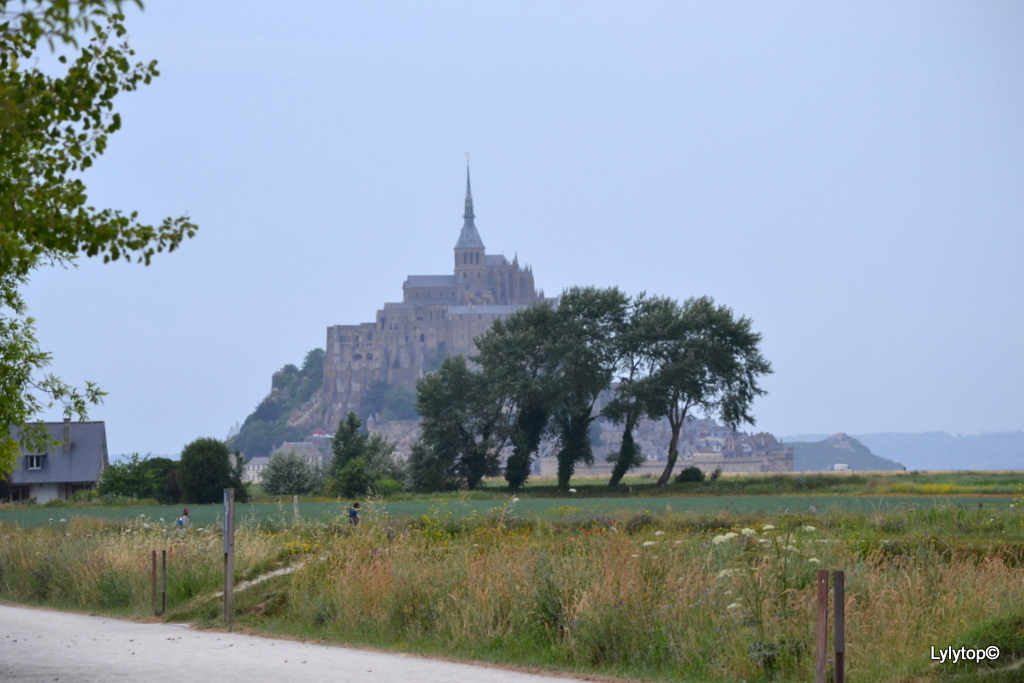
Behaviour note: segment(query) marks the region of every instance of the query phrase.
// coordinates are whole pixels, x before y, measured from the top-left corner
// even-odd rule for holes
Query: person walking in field
[[[358,526],[360,522],[360,505],[358,502],[354,502],[348,511],[349,519],[350,524],[354,526]]]
[[[190,510],[187,508],[185,508],[182,515],[179,518],[177,522],[178,527],[183,531],[189,530],[190,522]]]

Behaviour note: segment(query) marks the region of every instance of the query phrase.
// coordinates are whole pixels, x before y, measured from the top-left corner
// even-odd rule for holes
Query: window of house
[[[28,470],[38,470],[43,469],[45,460],[45,455],[25,455],[25,468]]]

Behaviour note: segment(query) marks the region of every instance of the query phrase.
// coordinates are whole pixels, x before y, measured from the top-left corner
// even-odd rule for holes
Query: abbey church
[[[323,404],[327,407],[326,424],[335,424],[350,411],[358,412],[362,394],[368,386],[378,381],[411,386],[426,370],[433,369],[446,354],[474,355],[474,339],[488,330],[495,320],[506,318],[519,309],[543,299],[543,292],[536,291],[532,270],[519,265],[517,256],[510,262],[502,255],[486,254],[484,244],[476,227],[468,168],[464,222],[454,249],[454,273],[446,275],[409,275],[403,285],[402,303],[387,303],[376,313],[376,322],[353,325],[336,325],[328,328],[323,377]]]

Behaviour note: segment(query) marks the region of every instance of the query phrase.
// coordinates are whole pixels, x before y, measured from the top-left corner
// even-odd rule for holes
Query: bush
[[[312,464],[304,457],[293,451],[273,454],[263,475],[263,491],[270,495],[305,495],[322,484],[323,474],[321,468]]]
[[[698,467],[694,466],[690,466],[682,470],[676,478],[676,483],[696,483],[703,482],[705,478],[704,472]]]
[[[226,445],[216,438],[198,438],[183,449],[181,456],[179,482],[184,502],[198,504],[220,502],[223,498],[223,490],[227,488],[236,488],[235,498],[236,502],[246,502],[249,494],[240,481],[241,473],[241,457],[236,454],[236,464],[232,465],[230,454]]]
[[[348,462],[340,471],[332,483],[334,488],[346,497],[358,497],[367,494],[375,483],[371,474],[366,467],[366,463],[363,457],[356,457]]]

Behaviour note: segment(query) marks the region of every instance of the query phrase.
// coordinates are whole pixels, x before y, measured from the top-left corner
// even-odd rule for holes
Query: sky
[[[85,177],[92,205],[137,211],[147,223],[186,214],[201,227],[195,238],[148,266],[81,260],[76,268],[38,270],[24,292],[53,372],[71,383],[97,382],[110,394],[89,416],[106,422],[110,454],[176,454],[195,437],[225,437],[269,392],[272,373],[325,343],[328,325],[370,322],[385,301],[400,301],[407,274],[449,274],[462,220],[466,152],[470,152],[477,227],[489,252],[519,257],[548,296],[578,284],[675,297],[708,296],[751,319],[774,370],[753,408],[757,428],[777,434],[947,431],[962,435],[1024,428],[1024,2],[815,2],[300,2],[150,0],[144,11],[128,10],[129,38],[140,59],[158,59],[161,77],[116,101],[125,125]]]

